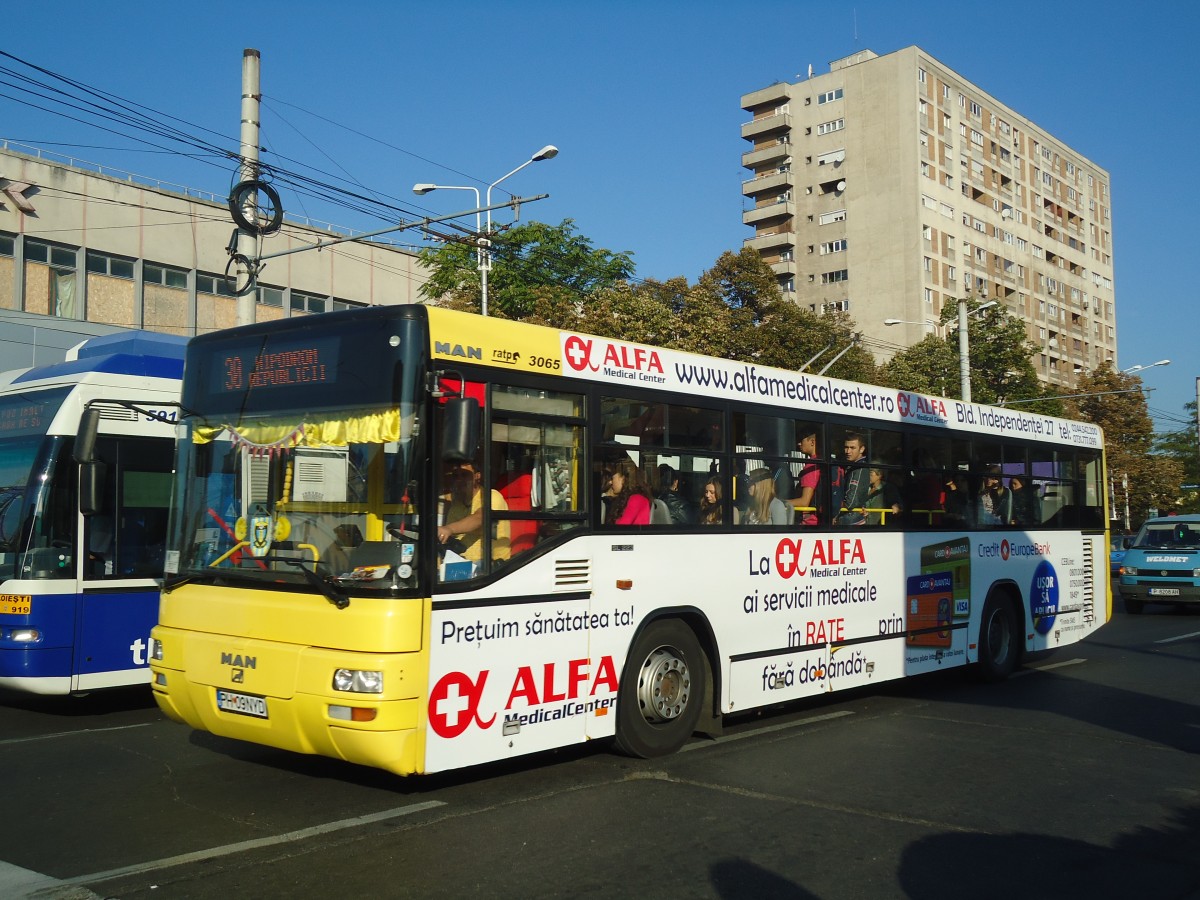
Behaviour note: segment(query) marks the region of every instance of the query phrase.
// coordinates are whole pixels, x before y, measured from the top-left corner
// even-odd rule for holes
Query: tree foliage
[[[1053,415],[1062,413],[1061,405],[1049,395],[1037,376],[1032,360],[1036,348],[1026,339],[1024,323],[999,304],[980,311],[981,302],[976,298],[966,298],[971,399],[979,403],[1002,404],[1019,401],[1022,410]],[[958,332],[958,300],[948,297],[940,316],[941,335],[931,335],[896,355],[880,368],[880,377],[886,385],[900,389],[957,398],[962,398],[961,362]]]
[[[488,276],[489,314],[499,314],[507,318],[524,319],[534,315],[540,302],[554,305],[575,302],[599,290],[617,285],[631,277],[634,270],[631,252],[619,253],[593,248],[590,240],[577,233],[573,220],[567,218],[557,226],[534,221],[491,233],[491,265]],[[428,299],[436,299],[449,306],[480,310],[482,289],[474,242],[449,242],[421,252],[421,260],[431,275],[420,291]]]
[[[1200,444],[1197,433],[1197,403],[1193,401],[1185,404],[1185,414],[1189,423],[1178,430],[1156,436],[1153,445],[1153,453],[1174,461],[1181,467],[1183,484],[1194,485],[1200,484]],[[1181,488],[1177,508],[1180,513],[1200,513],[1200,489],[1192,488]]]
[[[1077,382],[1076,391],[1084,396],[1068,401],[1068,411],[1075,417],[1100,425],[1104,430],[1109,474],[1115,502],[1113,513],[1123,518],[1125,505],[1128,500],[1131,527],[1136,527],[1152,508],[1164,512],[1177,507],[1183,472],[1179,462],[1171,458],[1152,454],[1153,425],[1142,389],[1142,381],[1138,376],[1114,370],[1109,362],[1094,371],[1083,374]]]

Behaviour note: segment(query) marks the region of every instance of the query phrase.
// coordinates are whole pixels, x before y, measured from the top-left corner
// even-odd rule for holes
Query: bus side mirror
[[[478,449],[480,409],[479,403],[475,398],[460,397],[446,400],[443,407],[442,457],[445,462],[467,462],[473,460]]]
[[[82,413],[72,455],[75,462],[82,464],[89,463],[94,461],[95,446],[98,434],[100,413],[95,407],[87,407]]]
[[[79,502],[80,512],[86,516],[94,515],[102,511],[106,477],[106,465],[101,461],[93,459],[79,463],[80,482],[79,487]]]

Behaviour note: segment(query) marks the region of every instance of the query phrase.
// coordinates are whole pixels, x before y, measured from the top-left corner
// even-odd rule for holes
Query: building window
[[[257,302],[262,305],[281,308],[283,305],[283,289],[260,286],[257,290]]]
[[[844,118],[837,119],[822,123],[817,126],[817,131],[818,135],[823,135],[844,129]]]
[[[822,214],[819,218],[819,225],[826,225],[846,220],[846,210],[842,209]]]
[[[927,74],[925,69],[919,67],[918,72],[918,77],[919,83],[924,84],[927,82]]]
[[[134,264],[132,260],[113,257],[88,250],[86,262],[88,272],[126,279],[132,279],[134,275]]]
[[[294,290],[291,293],[290,305],[293,312],[316,314],[326,312],[327,298]]]
[[[925,288],[924,291],[925,302],[930,305],[934,304],[933,303],[934,297],[934,291],[930,288]]]
[[[822,154],[817,157],[817,164],[820,166],[834,164],[841,162],[844,158],[844,149],[839,149]]]
[[[41,262],[59,269],[75,270],[76,254],[74,250],[33,240],[25,240],[25,257],[27,261]]]
[[[143,267],[143,282],[147,284],[160,284],[174,288],[187,289],[187,271],[157,264],[145,263]]]
[[[847,249],[847,241],[845,238],[823,243],[820,246],[820,254],[824,255],[843,252]]]
[[[972,116],[977,118],[981,116],[981,107],[975,102],[971,100],[970,107],[970,112]]]
[[[196,280],[196,289],[198,293],[208,294],[227,297],[231,297],[235,296],[234,292],[229,286],[224,277],[220,276],[197,273]]]
[[[843,97],[843,88],[838,88],[818,95],[818,104],[820,105],[842,99]]]
[[[0,234],[0,256],[8,256],[10,257],[15,255],[15,238],[4,234]]]
[[[822,273],[821,278],[821,284],[827,284],[839,283],[848,280],[848,269],[842,269],[829,272]]]

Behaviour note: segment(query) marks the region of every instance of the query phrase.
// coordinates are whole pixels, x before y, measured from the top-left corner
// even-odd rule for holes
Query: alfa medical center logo
[[[631,373],[642,372],[663,375],[663,366],[657,351],[645,348],[585,338],[572,334],[565,342],[564,353],[568,365],[576,372],[600,372],[603,367]]]

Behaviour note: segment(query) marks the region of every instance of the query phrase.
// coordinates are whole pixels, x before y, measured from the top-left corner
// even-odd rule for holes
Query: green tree
[[[1191,485],[1200,484],[1200,442],[1197,435],[1197,403],[1193,401],[1186,404],[1184,408],[1187,423],[1180,429],[1154,436],[1153,451],[1156,455],[1173,460],[1180,466],[1182,473],[1182,484]],[[1200,489],[1181,487],[1176,507],[1180,513],[1200,513]]]
[[[996,404],[1020,401],[1019,409],[1060,415],[1062,407],[1039,381],[1031,359],[1037,349],[1026,339],[1024,322],[1012,315],[1000,303],[980,311],[981,301],[977,298],[967,298],[967,331],[972,400],[982,403]],[[940,315],[941,335],[931,335],[896,355],[881,367],[880,377],[887,386],[915,392],[962,398],[958,331],[958,300],[947,297]]]
[[[634,270],[631,253],[594,248],[590,240],[577,233],[573,220],[567,219],[557,226],[539,222],[519,224],[491,234],[491,265],[488,278],[489,314],[525,320],[539,310],[559,316],[573,303],[581,303],[596,291],[616,285],[630,278]],[[448,242],[420,253],[430,277],[420,290],[423,296],[442,305],[480,310],[482,292],[474,242]]]
[[[1176,507],[1183,473],[1179,462],[1165,456],[1152,455],[1153,428],[1139,376],[1113,370],[1112,363],[1106,363],[1098,369],[1084,374],[1077,381],[1075,392],[1086,395],[1068,400],[1068,414],[1099,425],[1104,429],[1108,467],[1114,498],[1113,514],[1123,519],[1127,502],[1131,527],[1137,527],[1151,508],[1163,512]]]

